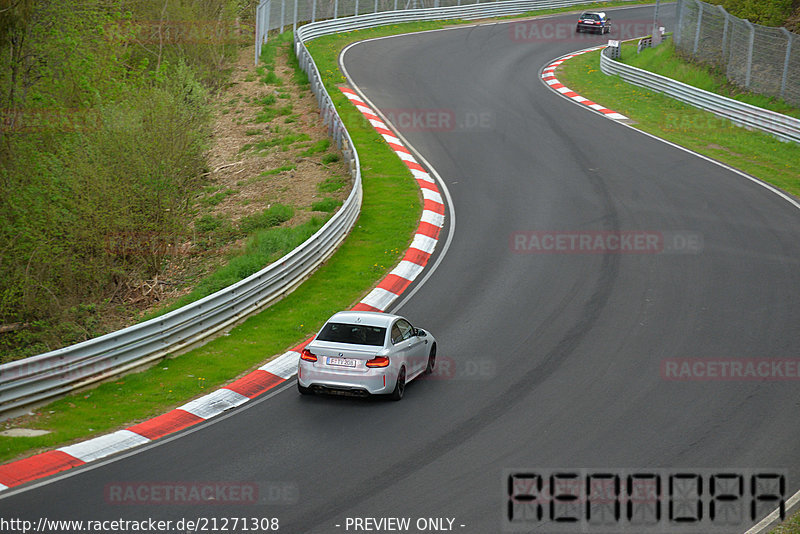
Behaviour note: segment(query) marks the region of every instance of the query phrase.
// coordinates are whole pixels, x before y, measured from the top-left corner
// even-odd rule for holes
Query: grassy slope
[[[690,85],[753,105],[781,113],[800,118],[800,109],[792,106],[784,101],[777,98],[745,91],[730,83],[723,74],[711,68],[684,58],[676,53],[674,42],[670,39],[660,46],[643,50],[641,54],[634,53],[623,56],[623,62],[649,71],[669,77]]]
[[[796,195],[800,195],[800,146],[781,142],[765,134],[747,131],[711,114],[681,103],[667,97],[627,84],[616,77],[605,76],[599,70],[599,52],[576,57],[562,64],[558,72],[559,80],[582,95],[628,116],[637,122],[636,127],[736,167]],[[637,57],[634,44],[623,47],[623,58],[626,63],[664,75],[692,85],[755,105],[800,118],[800,110],[773,98],[739,92],[717,75],[702,67],[682,60],[674,55],[674,46],[670,45],[647,50]],[[771,534],[800,534],[800,511],[773,530]]]
[[[38,437],[20,438],[0,437],[0,462],[41,448],[57,446],[73,440],[107,432],[162,413],[194,397],[229,382],[234,377],[261,364],[272,356],[283,352],[314,333],[332,313],[351,306],[394,265],[408,245],[421,211],[420,193],[408,170],[360,114],[350,113],[345,118],[361,158],[363,177],[364,198],[361,215],[349,237],[332,258],[313,276],[292,294],[265,311],[249,319],[224,336],[186,354],[167,360],[144,372],[128,375],[90,390],[70,395],[38,410],[39,415],[27,423],[25,427],[52,430],[50,434]],[[320,59],[330,63],[335,62],[337,52],[330,50],[333,57]]]
[[[349,238],[321,270],[289,297],[233,330],[230,334],[178,358],[170,359],[145,372],[126,376],[92,390],[69,396],[39,410],[41,414],[29,427],[52,429],[54,434],[35,438],[0,438],[0,461],[5,461],[38,448],[53,447],[69,441],[103,433],[164,412],[224,383],[310,336],[332,312],[351,306],[395,263],[409,242],[420,210],[419,193],[406,168],[336,87],[345,82],[337,66],[338,52],[348,43],[367,38],[443,27],[454,23],[431,22],[390,26],[318,39],[309,45],[334,101],[338,106],[359,151],[364,179],[364,203],[361,216]],[[665,123],[662,134],[680,130],[687,139],[717,143],[709,137],[714,129],[731,130],[714,117],[694,115],[695,110],[686,106],[672,107],[677,103],[666,98],[655,106],[651,96],[641,95],[643,107],[659,107],[647,121]],[[597,99],[607,106],[623,111],[625,83],[601,75],[587,55],[563,64],[576,72],[570,82],[575,90],[582,79],[593,90],[606,90],[616,101]],[[798,161],[796,151],[779,151],[785,144],[770,145],[767,162],[750,162],[746,154],[730,154],[742,162],[742,166],[762,168],[761,175],[773,171],[786,182],[786,189],[798,193],[800,185],[788,162]],[[731,148],[717,149],[707,146],[709,155],[731,153]],[[653,125],[641,128],[659,134]],[[562,70],[559,75],[566,83],[567,75]]]
[[[800,176],[797,163],[800,159],[800,145],[782,142],[764,133],[746,130],[712,114],[695,108],[660,94],[625,83],[618,77],[605,76],[599,69],[599,51],[581,55],[562,64],[556,73],[560,81],[583,96],[630,117],[638,128],[740,169],[795,195],[800,195]],[[623,57],[636,55],[634,42],[623,47]]]

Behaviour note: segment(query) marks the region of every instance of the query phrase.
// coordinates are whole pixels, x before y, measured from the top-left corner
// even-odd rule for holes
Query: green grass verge
[[[360,113],[348,113],[344,117],[361,159],[364,196],[361,214],[350,235],[337,252],[308,280],[290,295],[263,312],[250,318],[229,333],[183,355],[167,360],[141,373],[130,374],[87,391],[69,395],[37,410],[38,416],[26,426],[52,431],[45,436],[18,438],[0,437],[0,461],[7,461],[16,457],[110,431],[157,415],[229,382],[235,377],[262,364],[273,355],[280,354],[313,334],[332,313],[351,307],[396,263],[409,244],[421,211],[420,193],[409,171]],[[320,64],[335,65],[339,49],[332,46],[316,49],[315,58]],[[341,104],[350,104],[337,94],[335,98]]]
[[[641,54],[631,53],[626,53],[622,58],[624,63],[669,77],[687,84],[759,107],[800,118],[800,109],[778,98],[745,91],[729,82],[723,73],[717,70],[683,57],[676,51],[673,40],[669,39],[660,46],[643,50]]]
[[[327,263],[293,293],[263,312],[250,318],[226,335],[181,356],[169,359],[141,373],[130,374],[87,391],[72,394],[38,409],[36,417],[25,426],[52,431],[45,436],[18,438],[0,437],[0,462],[108,432],[163,413],[228,382],[312,335],[331,314],[354,304],[395,264],[409,243],[421,209],[420,195],[409,171],[363,117],[336,88],[345,81],[337,66],[338,53],[349,43],[368,38],[441,28],[460,21],[446,21],[395,25],[321,38],[312,42],[310,48],[326,85],[345,122],[361,158],[364,195],[361,215],[349,237]],[[292,38],[286,32],[262,48],[262,66],[257,74],[268,79],[272,73],[277,45]],[[574,7],[523,14],[519,17],[573,11]],[[592,7],[632,5],[638,2],[599,2]],[[298,66],[289,57],[299,79]]]
[[[800,195],[800,177],[797,164],[800,159],[800,144],[782,142],[767,134],[738,127],[726,120],[663,95],[627,83],[617,76],[606,76],[599,69],[599,51],[580,55],[561,64],[556,74],[561,82],[581,95],[627,116],[635,122],[635,127],[742,170],[795,195]],[[635,43],[626,43],[622,50],[623,57],[636,56]]]
[[[793,515],[788,518],[780,525],[771,530],[769,534],[800,534],[800,510]]]

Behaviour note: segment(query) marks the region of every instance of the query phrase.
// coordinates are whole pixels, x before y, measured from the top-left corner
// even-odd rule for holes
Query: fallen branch
[[[229,167],[243,163],[243,159],[242,161],[235,162],[233,163],[225,164],[216,168],[213,172],[214,173],[218,172],[223,169]]]
[[[30,323],[12,323],[14,324],[0,325],[0,333],[4,333],[11,332],[31,327],[30,326]]]

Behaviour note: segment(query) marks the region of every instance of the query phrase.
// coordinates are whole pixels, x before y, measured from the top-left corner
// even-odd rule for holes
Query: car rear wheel
[[[394,401],[398,401],[402,399],[404,394],[405,386],[405,368],[401,367],[394,390],[390,395],[390,399]]]
[[[436,344],[433,344],[430,351],[427,366],[424,374],[430,374],[434,371],[436,356],[436,348],[437,350]]]

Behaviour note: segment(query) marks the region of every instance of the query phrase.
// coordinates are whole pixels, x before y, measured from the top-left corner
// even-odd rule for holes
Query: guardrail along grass
[[[606,76],[599,70],[599,50],[578,56],[561,63],[556,73],[559,81],[581,95],[627,116],[635,122],[635,127],[737,168],[795,195],[800,195],[800,177],[797,163],[800,159],[800,144],[782,142],[765,133],[747,130],[711,113],[703,111],[663,95],[626,83],[616,76]],[[623,58],[636,55],[636,42],[623,44],[622,50]],[[665,76],[672,77],[670,72],[658,72]]]
[[[361,157],[364,198],[361,215],[351,233],[335,254],[313,275],[294,292],[276,304],[233,329],[229,333],[183,355],[163,361],[146,371],[127,375],[89,390],[69,395],[37,410],[35,415],[22,420],[10,421],[5,425],[48,430],[52,433],[35,437],[0,437],[0,461],[7,461],[18,456],[108,432],[160,414],[232,381],[235,377],[260,365],[274,355],[280,354],[312,335],[332,313],[352,306],[396,263],[409,244],[421,212],[421,196],[410,172],[361,114],[346,114],[345,121]],[[315,59],[322,64],[336,64],[338,49],[317,50]]]
[[[769,534],[800,534],[800,510],[793,515],[789,517],[780,525],[771,530]]]
[[[711,68],[680,56],[675,49],[674,42],[670,39],[659,46],[652,48],[644,49],[641,54],[627,53],[622,56],[622,61],[626,64],[665,76],[692,86],[749,104],[798,118],[800,118],[800,109],[789,104],[782,100],[777,98],[745,91],[729,82],[723,74]]]
[[[337,88],[346,81],[338,69],[337,60],[341,49],[349,43],[368,38],[441,28],[460,21],[433,21],[393,25],[320,38],[308,44],[324,81],[357,147],[361,161],[364,196],[361,215],[350,235],[337,252],[311,278],[285,299],[233,329],[230,333],[179,357],[165,360],[147,371],[127,375],[87,391],[73,394],[36,410],[37,415],[5,424],[51,431],[48,435],[33,437],[0,437],[0,462],[128,426],[167,411],[231,381],[237,376],[260,365],[271,356],[280,354],[313,334],[333,312],[350,307],[392,267],[409,244],[421,210],[420,194],[409,171],[383,140]],[[276,53],[272,47],[292,39],[287,31],[261,50],[268,55]],[[574,11],[574,7],[533,12],[538,15]],[[609,2],[591,6],[631,5],[635,2]],[[513,18],[529,17],[530,12]]]

